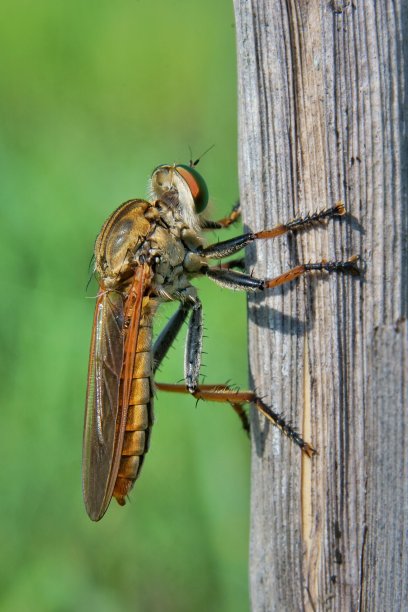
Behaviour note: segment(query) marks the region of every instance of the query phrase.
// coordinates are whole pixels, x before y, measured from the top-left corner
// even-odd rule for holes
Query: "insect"
[[[155,388],[166,391],[191,393],[197,399],[229,403],[239,415],[246,430],[250,428],[243,405],[251,403],[310,457],[315,453],[313,447],[252,391],[237,391],[225,385],[199,385],[202,342],[202,305],[191,280],[198,276],[205,276],[225,288],[248,291],[264,291],[289,282],[310,271],[323,270],[330,272],[357,272],[357,256],[346,261],[310,263],[299,265],[272,279],[259,279],[245,273],[242,258],[219,265],[210,265],[211,260],[219,260],[236,253],[255,240],[270,239],[346,213],[341,203],[321,211],[263,231],[248,233],[206,246],[203,237],[204,231],[226,228],[240,217],[240,208],[237,204],[228,216],[218,221],[207,220],[202,214],[208,202],[208,192],[205,182],[195,168],[197,161],[189,164],[158,165],[150,177],[150,200],[133,199],[122,204],[105,222],[95,244],[95,270],[100,287],[96,303],[90,352],[83,447],[83,495],[88,516],[94,521],[101,520],[113,496],[122,506],[140,471],[148,448],[153,420],[153,397]],[[154,384],[153,377],[186,319],[189,318],[184,365],[185,384]],[[160,302],[177,300],[180,305],[152,346],[153,319]]]

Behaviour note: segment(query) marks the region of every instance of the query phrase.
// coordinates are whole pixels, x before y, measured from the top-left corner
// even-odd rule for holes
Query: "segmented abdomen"
[[[120,505],[124,505],[126,496],[133,486],[140,472],[144,458],[149,446],[150,431],[153,421],[153,393],[152,335],[152,315],[148,299],[144,297],[136,346],[133,376],[121,457],[119,469],[114,488],[113,495]]]

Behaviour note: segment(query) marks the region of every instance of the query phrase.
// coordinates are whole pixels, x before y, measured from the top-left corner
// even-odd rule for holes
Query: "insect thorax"
[[[198,272],[201,264],[201,258],[194,254],[194,250],[203,243],[197,232],[186,224],[168,204],[158,200],[151,203],[144,200],[130,200],[117,209],[105,223],[97,239],[95,247],[96,272],[103,281],[105,289],[118,289],[127,285],[136,268],[143,263],[149,264],[152,273],[150,281],[150,293],[164,299],[173,299],[190,286],[189,278]]]

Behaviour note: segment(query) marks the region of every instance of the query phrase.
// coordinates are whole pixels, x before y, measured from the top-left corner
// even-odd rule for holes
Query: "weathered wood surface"
[[[240,187],[245,225],[256,231],[343,199],[350,216],[298,235],[258,244],[248,252],[248,265],[257,277],[271,277],[301,262],[361,255],[365,272],[361,279],[345,276],[310,276],[287,288],[249,299],[250,373],[254,387],[293,422],[320,453],[311,460],[302,456],[298,448],[256,414],[252,414],[253,434],[251,522],[251,598],[253,611],[339,610],[402,610],[408,607],[408,486],[407,337],[406,326],[408,279],[407,242],[407,84],[408,7],[406,2],[366,1],[235,0],[238,55]]]

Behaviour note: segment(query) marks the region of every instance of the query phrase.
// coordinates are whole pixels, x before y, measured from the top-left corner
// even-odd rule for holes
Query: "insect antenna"
[[[205,154],[215,147],[215,144],[213,144],[206,150],[194,161],[193,160],[193,156],[191,148],[189,144],[190,159],[189,166],[193,168],[197,165]]]

